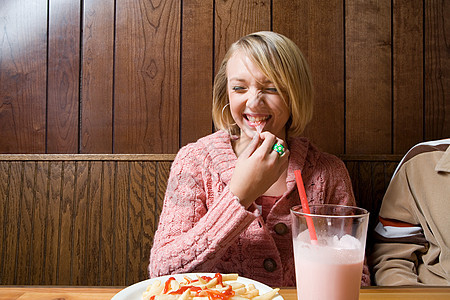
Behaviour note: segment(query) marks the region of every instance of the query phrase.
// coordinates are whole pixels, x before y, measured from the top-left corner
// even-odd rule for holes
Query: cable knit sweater
[[[297,138],[289,140],[290,153],[287,180],[287,191],[277,200],[264,221],[255,205],[245,209],[228,189],[237,158],[233,150],[228,132],[218,131],[180,149],[172,165],[164,202],[150,257],[149,272],[151,278],[167,274],[191,272],[234,272],[242,276],[254,279],[272,286],[295,286],[295,276],[291,230],[290,208],[300,203],[293,170],[301,169],[309,204],[330,203],[348,205],[355,205],[350,179],[345,164],[335,156],[321,152],[305,138]],[[365,267],[361,285],[368,285],[370,281],[367,267]]]

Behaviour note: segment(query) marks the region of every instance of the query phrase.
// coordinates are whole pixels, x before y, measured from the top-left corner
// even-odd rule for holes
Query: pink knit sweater
[[[151,278],[172,273],[205,272],[237,273],[241,276],[251,278],[272,286],[295,286],[295,276],[291,230],[290,207],[300,204],[293,170],[301,169],[309,204],[328,203],[355,205],[351,184],[345,165],[335,156],[321,152],[303,137],[289,140],[290,154],[287,181],[287,191],[275,204],[264,221],[254,203],[246,210],[228,188],[237,158],[232,148],[229,135],[223,131],[218,131],[180,149],[172,165],[164,202],[150,257],[149,272]],[[366,266],[361,285],[368,285],[370,281]]]

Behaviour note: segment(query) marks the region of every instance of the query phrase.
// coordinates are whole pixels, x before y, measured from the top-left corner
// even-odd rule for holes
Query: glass
[[[368,211],[362,208],[347,206],[323,204],[324,205],[311,205],[309,214],[304,213],[301,206],[296,206],[291,209],[293,242],[298,300],[315,300],[319,299],[336,300],[358,300],[361,281],[369,216]],[[307,221],[312,220],[317,237],[317,241],[311,242]]]

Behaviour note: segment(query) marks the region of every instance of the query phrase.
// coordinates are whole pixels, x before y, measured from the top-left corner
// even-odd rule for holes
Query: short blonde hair
[[[286,103],[290,110],[290,117],[286,128],[288,137],[299,136],[304,130],[306,126],[311,120],[313,111],[313,90],[311,77],[309,67],[301,51],[293,41],[283,35],[269,31],[261,31],[244,36],[231,45],[223,60],[214,80],[212,117],[216,128],[226,130],[233,134],[239,134],[240,129],[234,122],[230,112],[228,95],[227,90],[227,77],[226,70],[228,61],[236,51],[241,51],[255,63],[262,72],[275,86]]]

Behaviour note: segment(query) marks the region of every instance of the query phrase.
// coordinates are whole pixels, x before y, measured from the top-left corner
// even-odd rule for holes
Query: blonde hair
[[[234,122],[230,112],[228,95],[227,90],[227,79],[226,70],[228,61],[236,51],[241,51],[255,63],[262,72],[275,86],[283,99],[290,110],[290,117],[286,126],[288,137],[299,136],[304,130],[306,126],[311,120],[313,111],[313,90],[311,77],[308,65],[301,51],[293,41],[282,35],[271,31],[261,31],[244,36],[231,45],[223,60],[214,80],[212,116],[216,129],[228,130],[232,134],[239,134],[240,129]]]

